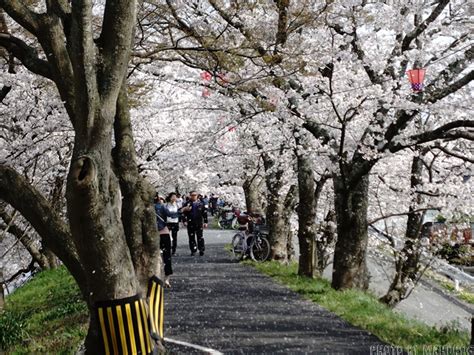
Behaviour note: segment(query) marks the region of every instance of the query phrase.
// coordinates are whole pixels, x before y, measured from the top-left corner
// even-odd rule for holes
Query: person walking
[[[216,213],[217,207],[218,197],[216,195],[212,194],[209,200],[209,207],[212,217]]]
[[[157,223],[160,236],[160,248],[162,252],[163,261],[164,263],[165,279],[164,283],[167,288],[171,287],[169,279],[173,273],[172,269],[171,250],[171,239],[169,230],[167,226],[167,219],[170,215],[170,214],[165,205],[165,200],[161,197],[157,196],[155,199],[155,210],[157,217]]]
[[[177,194],[173,192],[168,195],[166,207],[169,213],[167,220],[167,226],[171,234],[172,242],[172,255],[176,255],[177,243],[179,227],[179,211],[180,207],[177,201]]]
[[[194,256],[198,249],[200,256],[204,256],[205,244],[203,236],[203,229],[208,227],[208,222],[207,209],[203,202],[198,199],[198,195],[196,191],[192,191],[190,194],[190,200],[185,203],[181,211],[182,211],[187,228],[189,240],[189,245],[191,252],[191,256]],[[197,243],[195,242],[197,237]]]

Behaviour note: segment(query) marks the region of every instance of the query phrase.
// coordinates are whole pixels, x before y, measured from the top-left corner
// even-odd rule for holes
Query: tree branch
[[[450,0],[441,0],[429,16],[421,23],[411,32],[404,37],[401,48],[403,52],[409,49],[410,45],[419,35],[423,33],[430,24],[437,19],[447,5],[449,4]]]
[[[68,226],[59,216],[42,194],[33,187],[25,178],[12,168],[0,163],[0,198],[8,203],[22,214],[35,229],[41,237],[47,247],[57,255],[63,262],[76,280],[78,284],[83,286],[81,290],[86,299],[88,299],[84,271],[80,263],[75,245],[73,244]]]
[[[436,129],[411,136],[407,139],[409,143],[405,144],[398,143],[389,145],[389,151],[393,153],[393,152],[397,152],[411,146],[425,143],[439,139],[456,139],[461,138],[469,140],[474,140],[474,132],[466,130],[459,130],[453,131],[453,129],[458,128],[470,128],[474,127],[474,120],[458,120],[456,121],[450,122]]]
[[[276,35],[276,46],[285,44],[287,40],[288,36],[287,30],[288,22],[288,8],[290,4],[290,0],[277,0],[278,14],[278,27]]]
[[[22,230],[14,221],[12,216],[7,212],[3,206],[0,206],[0,217],[8,226],[8,233],[9,233],[16,237],[18,241],[22,244],[32,257],[43,269],[48,267],[49,265],[47,258],[43,255],[39,249],[34,245],[32,237],[28,234],[26,230]]]
[[[11,18],[31,33],[35,35],[37,34],[39,27],[39,23],[40,15],[32,11],[25,5],[23,1],[19,0],[0,0],[0,8],[3,8]]]
[[[32,72],[39,75],[52,80],[51,68],[48,62],[39,58],[35,49],[26,44],[24,41],[9,34],[4,33],[0,33],[0,46],[5,48],[8,51],[13,54],[16,58],[20,60],[25,67]]]
[[[474,78],[474,70],[471,70],[469,73],[455,82],[442,89],[427,94],[429,95],[427,101],[431,103],[434,103],[459,90],[460,89],[471,82]]]
[[[137,14],[136,11],[136,1],[132,0],[116,0],[114,1],[106,1],[100,40],[102,59],[102,65],[100,74],[99,87],[99,91],[102,96],[102,100],[108,104],[114,105],[118,96],[129,61],[131,52]],[[87,40],[92,40],[92,30],[90,36]]]
[[[408,212],[394,213],[386,215],[384,215],[373,220],[369,222],[368,221],[368,225],[371,225],[381,220],[386,219],[391,217],[407,215],[414,213],[423,212],[423,211],[432,210],[442,210],[438,207],[430,207],[426,208],[422,208],[414,210]]]
[[[474,158],[469,157],[459,154],[440,145],[436,145],[431,149],[437,149],[441,151],[450,156],[452,156],[461,160],[469,162],[474,164]]]

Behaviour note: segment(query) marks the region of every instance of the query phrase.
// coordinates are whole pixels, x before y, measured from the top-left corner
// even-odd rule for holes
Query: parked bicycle
[[[232,248],[233,258],[236,260],[241,260],[249,256],[253,261],[261,262],[266,261],[270,255],[270,244],[264,232],[264,224],[253,223],[253,218],[249,216],[245,216],[243,217],[239,217],[240,228],[241,230],[236,234],[234,236],[232,240]],[[249,223],[245,224],[245,230],[242,223],[241,224],[243,218],[248,218]],[[251,227],[250,232],[248,227],[250,223]]]
[[[224,208],[220,210],[218,217],[218,224],[219,228],[224,229],[237,229],[238,225],[238,223],[237,218],[240,213],[240,209],[234,207],[232,208]]]

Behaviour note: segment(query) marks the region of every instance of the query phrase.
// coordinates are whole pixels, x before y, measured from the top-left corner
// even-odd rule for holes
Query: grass
[[[459,290],[456,290],[454,282],[448,278],[430,271],[426,271],[426,275],[446,290],[450,292],[454,296],[470,304],[474,304],[474,294],[472,291],[472,287],[468,288],[468,287],[459,288]]]
[[[297,264],[283,265],[277,262],[256,263],[250,262],[244,262],[254,267],[261,272],[270,276],[306,298],[333,312],[350,323],[361,328],[365,329],[391,345],[398,346],[408,349],[421,349],[428,346],[447,346],[467,348],[469,344],[469,333],[459,330],[452,326],[439,329],[414,320],[410,320],[381,303],[375,296],[361,291],[353,290],[337,291],[331,288],[330,283],[323,279],[311,279],[297,275]]]
[[[0,349],[17,354],[37,352],[74,353],[80,343],[86,335],[88,318],[87,308],[73,279],[65,268],[61,267],[57,269],[41,272],[26,284],[7,297],[4,310],[0,314]]]
[[[462,290],[456,291],[454,284],[450,282],[443,281],[439,283],[447,290],[453,293],[458,298],[463,300],[468,303],[473,304],[474,304],[474,293],[464,290]]]

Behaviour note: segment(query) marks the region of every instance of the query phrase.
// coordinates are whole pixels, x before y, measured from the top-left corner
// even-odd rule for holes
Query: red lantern
[[[423,88],[423,83],[425,75],[425,69],[422,69],[418,68],[416,69],[408,70],[407,74],[413,91],[416,92],[421,92]]]
[[[229,133],[230,132],[232,132],[236,131],[236,127],[234,126],[232,126],[228,128]]]
[[[203,79],[205,81],[209,81],[213,78],[212,77],[211,73],[210,73],[206,71],[200,74],[201,79]]]

